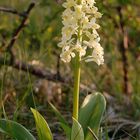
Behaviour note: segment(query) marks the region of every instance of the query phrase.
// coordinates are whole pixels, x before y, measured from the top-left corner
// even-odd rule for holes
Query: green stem
[[[74,84],[73,99],[73,119],[74,117],[77,121],[78,120],[79,110],[79,93],[80,79],[80,64],[81,58],[79,54],[80,53],[77,53],[75,58],[74,69]],[[79,25],[78,36],[77,40],[81,45],[82,41],[82,32],[80,22],[79,20]],[[81,2],[81,0],[77,0],[77,3],[80,4]]]
[[[73,100],[73,116],[77,121],[78,119],[79,105],[79,92],[80,78],[80,58],[79,54],[78,54],[75,59],[75,63],[74,74],[74,85]]]

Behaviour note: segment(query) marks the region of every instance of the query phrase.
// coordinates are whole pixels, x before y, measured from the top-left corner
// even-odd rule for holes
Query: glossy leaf
[[[53,140],[53,137],[50,129],[46,121],[40,113],[36,110],[32,108],[31,109],[31,110],[34,116],[36,124],[37,131],[39,139],[40,140]]]
[[[84,140],[84,134],[83,129],[79,122],[73,118],[73,122],[71,136],[71,140]]]
[[[26,140],[24,139],[29,140],[35,140],[34,136],[28,131],[25,127],[18,123],[13,121],[4,119],[0,119],[0,132],[3,133],[10,135],[11,137],[17,140]]]
[[[91,129],[94,133],[94,134],[98,136],[98,134],[99,130],[102,117],[105,110],[106,104],[106,102],[104,96],[100,93],[94,93],[89,95],[85,98],[85,99],[80,110],[79,117],[79,121],[82,126],[83,127],[86,138],[86,140],[92,140],[93,138],[93,137],[89,131],[88,132],[88,127],[92,128]]]

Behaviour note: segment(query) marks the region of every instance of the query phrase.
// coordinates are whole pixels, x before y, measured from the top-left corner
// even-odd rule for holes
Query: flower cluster
[[[94,61],[99,65],[104,63],[104,59],[103,56],[104,52],[99,42],[100,42],[100,38],[97,32],[97,28],[98,30],[100,26],[96,23],[96,18],[101,18],[102,14],[98,12],[98,8],[96,7],[95,6],[95,1],[93,0],[65,0],[67,1],[63,3],[63,6],[65,9],[62,16],[64,28],[63,26],[62,31],[62,39],[60,43],[59,42],[59,47],[63,48],[62,49],[62,52],[60,56],[63,61],[66,62],[70,62],[72,58],[74,58],[77,54],[80,56],[81,60],[85,60],[87,62]]]

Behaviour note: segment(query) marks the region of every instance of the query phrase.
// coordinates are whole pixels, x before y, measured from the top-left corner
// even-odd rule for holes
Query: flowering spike
[[[98,12],[98,8],[94,6],[95,2],[94,0],[65,0],[67,1],[63,3],[63,6],[65,9],[62,16],[64,28],[63,26],[62,31],[62,39],[59,45],[62,49],[62,52],[60,56],[62,61],[66,62],[70,62],[72,58],[73,58],[77,55],[75,54],[79,54],[80,58],[86,62],[94,61],[99,65],[104,63],[104,59],[103,56],[104,52],[99,42],[100,42],[100,38],[98,33],[97,32],[97,28],[98,30],[100,26],[96,23],[96,19],[99,18],[101,18],[102,14]],[[87,55],[87,53],[86,53],[88,49],[92,51],[91,55]],[[81,39],[79,42],[79,34]]]

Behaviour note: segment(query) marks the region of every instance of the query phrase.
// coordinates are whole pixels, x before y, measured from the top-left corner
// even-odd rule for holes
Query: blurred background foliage
[[[81,90],[81,98],[92,91],[100,91],[106,96],[108,103],[108,110],[111,109],[111,113],[135,121],[140,121],[140,0],[98,0],[96,4],[99,8],[99,10],[104,16],[98,21],[101,26],[99,31],[101,38],[101,43],[105,51],[105,64],[99,67],[94,63],[82,63]],[[50,100],[58,106],[67,117],[69,117],[69,110],[71,110],[71,91],[72,89],[58,82],[57,83],[48,81],[44,79],[34,76],[28,72],[24,72],[0,63],[0,96],[1,94],[0,103],[0,116],[8,117],[8,118],[17,120],[25,125],[34,131],[34,125],[31,118],[33,118],[28,107],[32,107],[36,106],[49,120],[53,115],[47,104],[47,100]],[[72,78],[72,64],[65,64],[59,60],[58,56],[62,50],[57,45],[61,38],[62,21],[61,16],[63,9],[61,5],[62,1],[60,0],[37,0],[35,8],[32,11],[28,19],[26,27],[21,32],[14,46],[14,50],[16,53],[16,58],[34,66],[44,69],[49,69],[55,73],[58,69],[58,61],[60,65],[60,73],[62,77],[68,81]],[[0,56],[6,56],[5,48],[11,39],[12,33],[19,25],[21,21],[21,17],[10,13],[0,12]],[[25,11],[31,2],[30,0],[0,0],[0,7],[14,8],[19,12]],[[126,83],[127,85],[127,91],[123,89]],[[135,137],[139,138],[139,133],[135,133]],[[124,67],[127,71],[127,75],[124,74]],[[127,81],[124,80],[124,76],[127,76]],[[125,60],[122,58],[125,53]],[[55,127],[53,131],[56,131]]]

